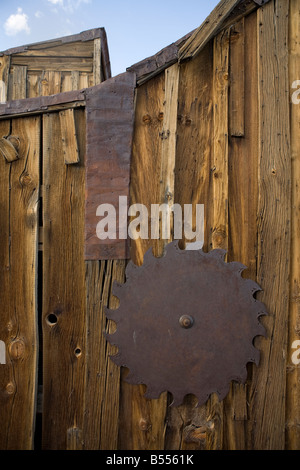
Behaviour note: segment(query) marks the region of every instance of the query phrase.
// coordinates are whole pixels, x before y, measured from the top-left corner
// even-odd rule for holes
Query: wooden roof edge
[[[76,34],[71,35],[39,42],[29,44],[8,49],[4,51],[0,52],[0,57],[5,55],[7,56],[15,54],[27,52],[27,51],[37,49],[41,49],[41,46],[50,47],[54,47],[59,46],[65,44],[77,42],[85,42],[100,38],[101,40],[102,62],[104,74],[104,78],[107,79],[111,77],[111,68],[107,37],[106,31],[104,27],[94,28],[95,29],[86,30]]]
[[[164,48],[154,55],[142,60],[127,68],[126,71],[136,72],[137,82],[137,86],[141,85],[152,78],[177,61],[181,62],[182,60],[190,59],[199,53],[212,37],[213,37],[231,21],[234,22],[270,1],[271,0],[221,0],[215,8],[200,27],[187,34],[177,41]]]
[[[104,74],[104,79],[106,80],[110,78],[111,78],[111,67],[109,51],[107,36],[105,28],[99,28],[100,32],[101,46],[102,62]]]
[[[21,115],[26,115],[50,111],[51,109],[66,105],[72,106],[72,104],[77,103],[82,106],[85,106],[86,94],[85,95],[86,88],[81,90],[78,90],[60,93],[48,96],[42,96],[17,100],[12,100],[0,105],[0,119],[15,117]]]
[[[47,96],[41,96],[16,100],[7,101],[6,103],[0,104],[0,120],[21,116],[44,113],[66,108],[73,107],[86,106],[90,108],[93,107],[91,96],[93,97],[104,90],[112,88],[114,84],[118,84],[120,91],[122,88],[122,83],[128,81],[128,76],[132,77],[130,80],[136,83],[136,77],[134,72],[125,72],[124,73],[117,75],[91,87],[70,91],[60,93]]]
[[[97,38],[100,38],[107,42],[106,33],[105,28],[100,27],[92,29],[83,31],[75,34],[52,39],[33,43],[28,44],[8,49],[0,52],[0,56],[6,55],[10,55],[25,52],[36,48],[39,49],[44,45],[46,49],[49,46],[57,46],[61,45],[80,41],[84,42],[93,40]]]
[[[129,72],[134,72],[136,75],[137,85],[141,85],[159,73],[178,60],[178,53],[180,48],[193,33],[193,31],[181,38],[175,42],[162,49],[154,55],[140,61],[125,69]]]
[[[269,2],[271,0],[221,0],[202,24],[194,32],[187,40],[183,46],[179,50],[179,62],[195,57],[216,34],[221,30],[222,30],[226,22],[234,12],[236,8],[242,5],[244,6],[244,13],[243,11],[238,15],[234,15],[234,20],[236,16],[242,17]]]

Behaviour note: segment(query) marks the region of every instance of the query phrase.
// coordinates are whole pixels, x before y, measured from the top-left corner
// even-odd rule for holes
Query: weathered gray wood
[[[219,32],[224,28],[226,28],[230,25],[227,22],[232,14],[231,25],[234,18],[235,8],[239,7],[239,5],[243,3],[242,0],[221,0],[215,8],[202,24],[192,35],[181,48],[179,52],[179,57],[180,61],[190,59],[199,53],[202,48]],[[240,19],[257,7],[253,2],[253,7],[245,5],[245,11],[240,13],[238,11],[236,19]],[[261,5],[269,2],[271,0],[253,0],[256,4]]]
[[[34,429],[37,392],[37,365],[38,349],[37,326],[37,293],[36,289],[37,273],[38,213],[39,187],[40,117],[32,117],[28,119],[14,119],[11,132],[20,136],[21,143],[18,160],[8,163],[0,154],[0,235],[1,239],[0,250],[0,282],[1,286],[0,301],[0,338],[6,343],[6,364],[0,366],[0,449],[5,450],[31,450],[34,444]],[[10,131],[9,120],[0,124],[0,135],[7,135]]]
[[[4,104],[0,105],[0,117],[14,116],[24,114],[30,114],[36,112],[43,112],[48,111],[48,108],[61,105],[68,103],[80,102],[85,101],[85,95],[84,91],[80,90],[81,91],[72,91],[61,93],[55,95],[49,96],[44,96],[17,100],[8,102]]]
[[[287,348],[289,305],[290,247],[291,227],[291,164],[289,110],[288,41],[288,22],[289,0],[274,0],[258,10],[258,65],[259,103],[259,180],[257,281],[263,290],[257,297],[264,303],[269,314],[263,321],[267,331],[267,339],[258,338],[256,344],[261,351],[261,362],[259,368],[253,369],[253,377],[249,393],[251,449],[280,450],[285,449],[285,417]]]

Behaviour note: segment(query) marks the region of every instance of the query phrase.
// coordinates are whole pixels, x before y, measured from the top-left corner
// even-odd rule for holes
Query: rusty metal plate
[[[86,192],[85,215],[85,260],[129,259],[129,237],[123,238],[118,236],[123,227],[127,228],[127,218],[121,222],[119,215],[119,196],[125,196],[129,199],[130,168],[134,120],[134,101],[136,81],[135,73],[126,72],[110,79],[96,86],[86,90]],[[96,229],[99,218],[97,214],[97,208],[103,204],[109,204],[116,210],[117,232],[116,238],[100,240],[97,236]]]
[[[237,262],[224,263],[225,251],[217,249],[205,254],[202,250],[192,251],[180,250],[176,241],[167,246],[163,257],[155,258],[149,250],[146,254],[141,268],[130,262],[127,267],[125,284],[114,284],[113,293],[121,300],[118,310],[106,310],[107,317],[117,323],[116,332],[106,336],[109,342],[118,347],[118,353],[110,358],[118,365],[127,367],[130,371],[125,381],[134,384],[145,384],[147,387],[146,398],[158,398],[162,392],[167,391],[173,394],[173,405],[180,405],[185,395],[192,394],[198,398],[198,406],[206,402],[210,395],[215,392],[221,401],[228,392],[231,380],[244,383],[247,377],[247,362],[259,363],[259,351],[253,346],[253,339],[259,335],[265,335],[265,331],[260,322],[260,316],[267,314],[264,305],[253,296],[260,288],[255,282],[242,278],[241,273],[247,267]]]

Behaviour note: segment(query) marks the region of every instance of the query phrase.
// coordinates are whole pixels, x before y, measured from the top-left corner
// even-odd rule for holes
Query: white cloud
[[[36,11],[35,13],[35,17],[38,18],[40,18],[44,16],[44,13],[40,11]]]
[[[16,14],[11,14],[7,19],[4,25],[4,29],[7,36],[12,36],[24,31],[28,34],[30,33],[30,28],[28,24],[28,15],[24,14],[22,8],[18,8]]]
[[[91,3],[92,0],[48,0],[48,2],[55,6],[59,6],[63,8],[63,10],[69,13],[72,13],[79,8],[82,3],[86,4]],[[55,10],[56,12],[58,11],[56,10]]]

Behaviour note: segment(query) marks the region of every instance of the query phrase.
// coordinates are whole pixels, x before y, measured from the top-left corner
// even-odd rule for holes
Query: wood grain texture
[[[121,283],[125,281],[125,260],[105,260],[101,261],[86,261],[87,307],[87,354],[86,377],[85,407],[84,430],[84,448],[90,450],[116,450],[118,446],[119,418],[120,374],[120,369],[108,357],[116,353],[115,348],[108,344],[103,333],[112,333],[114,329],[113,323],[107,320],[104,311],[105,306],[114,309],[118,307],[119,301],[112,293],[112,286],[115,281]]]
[[[2,97],[2,101],[5,102],[8,98],[8,90],[9,80],[10,60],[10,56],[0,56],[0,80],[4,82],[5,86],[5,91],[1,91],[4,96],[0,96]]]
[[[105,35],[105,28],[96,28],[88,30],[75,34],[40,42],[33,43],[8,49],[1,53],[0,55],[4,54],[6,55],[26,53],[28,51],[35,51],[47,49],[58,48],[63,45],[64,47],[68,44],[70,44],[74,47],[75,43],[79,41],[81,42],[92,41],[96,38],[99,37],[103,38]]]
[[[83,441],[74,439],[74,428],[76,428],[75,436],[80,436],[83,428],[86,360],[86,287],[83,245],[84,229],[84,185],[85,177],[84,160],[76,165],[65,165],[63,156],[60,129],[60,121],[58,113],[43,115],[43,224],[44,240],[43,273],[43,443],[43,449],[65,449],[71,445],[79,449],[83,447]],[[84,144],[85,115],[79,109],[77,118],[81,120],[82,134],[78,140]]]
[[[244,137],[229,137],[229,218],[228,261],[238,261],[245,265],[248,269],[244,271],[243,276],[256,281],[257,230],[258,180],[258,84],[257,61],[257,14],[255,12],[245,18],[244,32],[245,48],[245,98],[244,105],[246,110],[245,117]],[[233,383],[229,394],[226,398],[224,404],[225,417],[224,422],[224,449],[241,450],[247,448],[247,439],[246,426],[249,415],[247,393],[251,379],[252,364],[248,369],[248,382],[244,385]],[[233,48],[230,45],[230,56],[235,62],[238,57],[233,57],[233,53],[240,57],[239,51]],[[233,115],[229,113],[229,126]]]
[[[93,63],[93,84],[96,85],[102,82],[102,76],[103,76],[101,60],[101,40],[102,39],[98,38],[94,40]]]
[[[152,56],[142,60],[135,64],[127,68],[127,70],[136,74],[137,81],[137,85],[141,85],[147,81],[158,75],[168,68],[173,64],[178,62],[178,53],[179,49],[191,35],[194,32],[190,32],[180,39],[164,48]]]
[[[84,92],[81,90],[79,91],[73,91],[62,93],[57,94],[49,96],[41,96],[33,98],[28,98],[25,100],[22,99],[13,101],[8,101],[6,104],[0,105],[0,117],[7,118],[7,116],[13,116],[13,117],[21,115],[21,116],[30,115],[36,113],[40,114],[47,111],[51,106],[51,110],[55,110],[55,107],[72,107],[73,102],[75,107],[79,102],[83,102],[82,105],[85,105],[84,101],[86,97]]]
[[[298,181],[300,170],[300,155],[299,134],[300,112],[300,104],[293,104],[292,95],[290,100],[291,130],[292,181],[292,209],[291,242],[291,263],[290,286],[290,310],[287,367],[287,392],[286,415],[286,448],[290,450],[299,450],[300,436],[300,430],[299,426],[300,418],[300,390],[299,386],[300,374],[299,365],[295,364],[293,357],[299,347],[295,348],[294,341],[299,341],[300,337],[300,256],[299,245],[300,229],[299,225],[300,215],[300,195]],[[290,0],[289,25],[289,82],[290,86],[296,80],[300,80],[300,4],[299,0]],[[296,91],[292,88],[291,93]],[[296,354],[296,359],[300,356]]]
[[[212,182],[213,204],[213,216],[211,234],[211,247],[214,248],[228,249],[228,117],[229,95],[229,39],[230,31],[227,30],[218,34],[214,40],[214,80],[213,84],[214,88],[213,97],[214,113],[213,117],[214,121],[214,132],[213,143],[214,147],[212,165]]]
[[[12,53],[13,58],[13,62],[19,58],[27,57],[28,61],[32,57],[38,58],[41,57],[51,58],[52,57],[61,57],[68,58],[70,61],[73,56],[79,58],[83,57],[92,59],[93,57],[94,40],[82,42],[83,41],[78,42],[78,41],[60,44],[55,43],[51,46],[51,42],[45,42],[40,44],[40,47],[32,45],[30,48],[25,46],[23,50],[17,50],[16,53]]]
[[[0,175],[1,183],[0,187],[1,247],[0,253],[1,265],[1,319],[0,336],[6,345],[6,365],[1,365],[0,374],[0,396],[1,404],[0,411],[1,419],[0,448],[10,450],[24,450],[33,448],[37,391],[37,365],[38,349],[37,326],[37,299],[36,295],[37,269],[39,172],[40,117],[34,117],[25,121],[21,119],[14,120],[11,129],[8,121],[1,123],[0,134],[17,134],[20,138],[19,159],[8,164],[3,157],[0,158]]]
[[[57,94],[61,92],[61,83],[62,75],[60,71],[54,70],[43,70],[40,75],[40,95],[43,96],[47,96]]]
[[[18,151],[17,150],[10,140],[8,135],[8,138],[4,137],[0,139],[0,152],[7,162],[10,163],[13,161],[17,160],[19,157]]]
[[[10,100],[14,100],[25,99],[27,96],[27,65],[23,66],[14,66],[12,71],[10,72],[9,83],[9,92],[8,96]]]
[[[136,102],[135,126],[133,144],[130,192],[131,204],[137,203],[144,204],[150,212],[151,204],[160,203],[160,177],[162,146],[161,134],[163,129],[165,89],[165,74],[163,73],[138,88]],[[166,392],[158,400],[151,400],[144,397],[145,385],[130,385],[122,380],[121,387],[120,418],[119,431],[119,448],[130,450],[164,449],[165,419],[167,400]],[[161,252],[161,241],[148,239],[144,240],[140,239],[131,241],[131,260],[138,265],[142,265],[145,252],[152,246],[153,252],[158,256]],[[124,378],[128,370],[122,369],[122,377]]]
[[[90,30],[77,35],[11,49],[0,54],[0,79],[5,81],[9,99],[20,99],[36,97],[41,95],[45,96],[65,91],[83,88],[97,84],[111,76],[109,57],[106,34],[102,27],[95,30]],[[77,80],[76,89],[74,86],[73,73],[84,76],[87,80]]]
[[[73,109],[68,109],[59,112],[59,114],[61,129],[62,148],[63,150],[64,160],[66,164],[77,164],[80,160],[79,148],[78,137],[78,132],[76,124],[76,111]]]
[[[230,31],[230,64],[229,68],[230,72],[230,87],[229,106],[230,124],[229,122],[231,136],[240,137],[244,136],[245,108],[245,30],[245,20],[243,17],[237,24],[233,25]]]
[[[209,222],[210,208],[209,202],[210,198],[211,163],[213,148],[213,79],[212,44],[208,44],[199,55],[189,62],[181,65],[180,69],[178,99],[178,113],[175,176],[175,193],[174,202],[180,204],[183,208],[183,204],[205,204],[205,231],[204,250],[208,252],[208,241],[210,230]],[[206,419],[206,407],[195,408],[197,401],[195,397],[187,396],[181,406],[167,409],[167,422],[165,448],[172,450],[200,450],[206,448],[207,437],[214,427],[213,422]],[[183,236],[182,245],[186,242]]]
[[[191,36],[185,43],[181,48],[179,52],[179,57],[180,61],[190,58],[194,57],[218,32],[222,26],[223,23],[229,15],[240,2],[240,0],[221,0],[215,8],[202,24]]]
[[[77,70],[82,72],[86,72],[93,73],[93,62],[92,58],[80,58],[72,57],[72,60],[67,60],[66,57],[35,57],[33,56],[29,58],[25,56],[16,56],[18,55],[12,57],[12,65],[15,67],[21,66],[19,67],[25,66],[31,71],[48,71],[59,72]]]
[[[291,166],[289,110],[288,43],[288,24],[289,2],[285,0],[275,0],[258,9],[258,65],[259,101],[259,176],[257,281],[264,291],[257,297],[264,302],[269,315],[263,320],[267,330],[267,339],[257,339],[258,348],[262,351],[260,368],[254,369],[249,398],[251,412],[250,431],[252,449],[285,449],[285,415],[287,347],[289,304],[290,245],[291,227]]]
[[[170,212],[174,203],[175,181],[176,140],[177,132],[177,120],[179,73],[179,68],[177,63],[165,70],[165,91],[163,125],[161,136],[161,155],[160,188],[160,192],[159,203],[168,205]],[[169,237],[165,238],[168,232],[168,221],[160,220],[160,229],[161,251],[160,255],[163,255],[163,247],[174,238],[174,226],[172,214],[170,217],[170,230]]]
[[[211,169],[213,146],[213,65],[212,59],[214,50],[210,42],[197,57],[188,63],[181,65],[180,70],[179,98],[178,115],[175,180],[175,202],[181,205],[190,204],[194,207],[198,204],[205,204],[205,223],[204,250],[209,251],[208,242],[210,230],[209,218],[211,175]],[[183,236],[183,245],[185,240]]]
[[[134,113],[134,99],[135,77],[133,73],[126,72],[99,85],[86,91],[87,114],[86,133],[87,143],[86,200],[85,223],[85,260],[116,259],[125,259],[129,257],[129,251],[128,240],[119,237],[122,225],[119,224],[119,196],[129,196],[130,163],[131,159]],[[101,239],[97,237],[96,228],[100,218],[96,215],[98,206],[102,204],[111,204],[116,211],[117,221],[116,239],[108,238]]]
[[[228,119],[229,101],[229,45],[230,29],[220,32],[214,39],[213,44],[213,153],[211,165],[212,178],[211,185],[212,207],[210,208],[211,214],[210,218],[211,224],[211,228],[209,238],[209,245],[210,249],[223,249],[228,250],[228,202],[229,198],[228,175],[228,143],[229,123]],[[207,438],[206,448],[212,450],[218,450],[223,448],[224,444],[224,402],[220,402],[216,393],[211,395],[206,405],[207,421],[213,423],[213,427]]]

